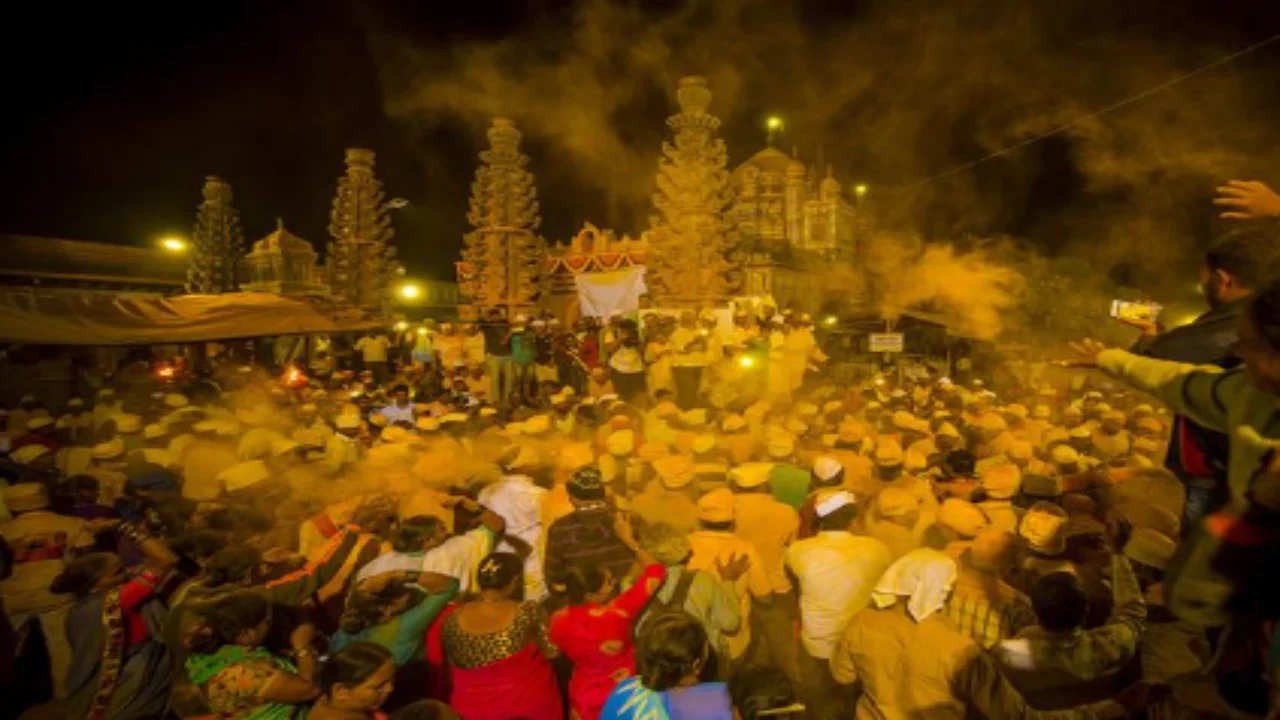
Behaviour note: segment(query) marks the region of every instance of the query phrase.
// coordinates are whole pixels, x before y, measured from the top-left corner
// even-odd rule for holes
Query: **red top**
[[[550,627],[550,639],[574,665],[574,671],[569,686],[570,705],[580,720],[596,720],[615,685],[635,672],[633,629],[635,621],[655,593],[661,588],[666,576],[665,566],[655,564],[647,567],[633,586],[605,605],[589,604],[563,608],[552,616]]]
[[[120,591],[120,607],[126,623],[126,637],[129,647],[136,646],[149,638],[149,629],[139,609],[154,593],[160,581],[151,571],[145,571],[124,584]]]

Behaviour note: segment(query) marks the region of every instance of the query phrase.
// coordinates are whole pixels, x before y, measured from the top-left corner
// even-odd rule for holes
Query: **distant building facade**
[[[733,214],[743,243],[753,250],[766,250],[774,253],[787,248],[825,256],[855,257],[859,252],[858,208],[845,198],[840,184],[829,167],[825,177],[818,181],[813,170],[800,161],[773,147],[766,147],[736,168],[731,176],[736,192]]]
[[[856,191],[848,198],[830,166],[821,180],[813,168],[774,147],[766,147],[738,166],[731,175],[735,193],[733,215],[741,241],[740,247],[745,260],[742,294],[754,296],[770,295],[781,306],[815,313],[835,294],[847,295],[862,292],[843,279],[840,287],[828,287],[828,276],[816,271],[836,261],[856,268],[864,254],[871,230],[871,219]]]

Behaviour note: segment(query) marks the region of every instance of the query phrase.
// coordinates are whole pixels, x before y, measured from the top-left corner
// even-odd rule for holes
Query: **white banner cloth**
[[[634,266],[611,272],[585,273],[576,276],[575,279],[582,316],[607,317],[615,312],[626,313],[638,310],[640,296],[648,292],[644,279],[645,267]]]

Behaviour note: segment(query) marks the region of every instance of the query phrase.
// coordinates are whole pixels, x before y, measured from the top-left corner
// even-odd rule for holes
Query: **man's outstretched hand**
[[[1078,342],[1068,344],[1077,357],[1061,363],[1068,367],[1091,369],[1097,367],[1097,359],[1099,354],[1108,348],[1103,344],[1095,340],[1087,338]]]
[[[1228,209],[1221,213],[1221,218],[1234,219],[1251,219],[1280,217],[1280,196],[1264,183],[1254,180],[1232,180],[1216,189],[1219,195],[1213,202]]]

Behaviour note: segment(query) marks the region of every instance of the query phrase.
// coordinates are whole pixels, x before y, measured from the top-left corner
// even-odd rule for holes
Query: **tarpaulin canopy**
[[[349,308],[339,308],[324,300],[287,297],[269,293],[232,293],[217,295],[189,295],[166,298],[151,296],[34,288],[7,288],[0,290],[0,342],[39,345],[79,345],[84,346],[177,344],[273,336],[349,332],[376,327],[382,324]]]

